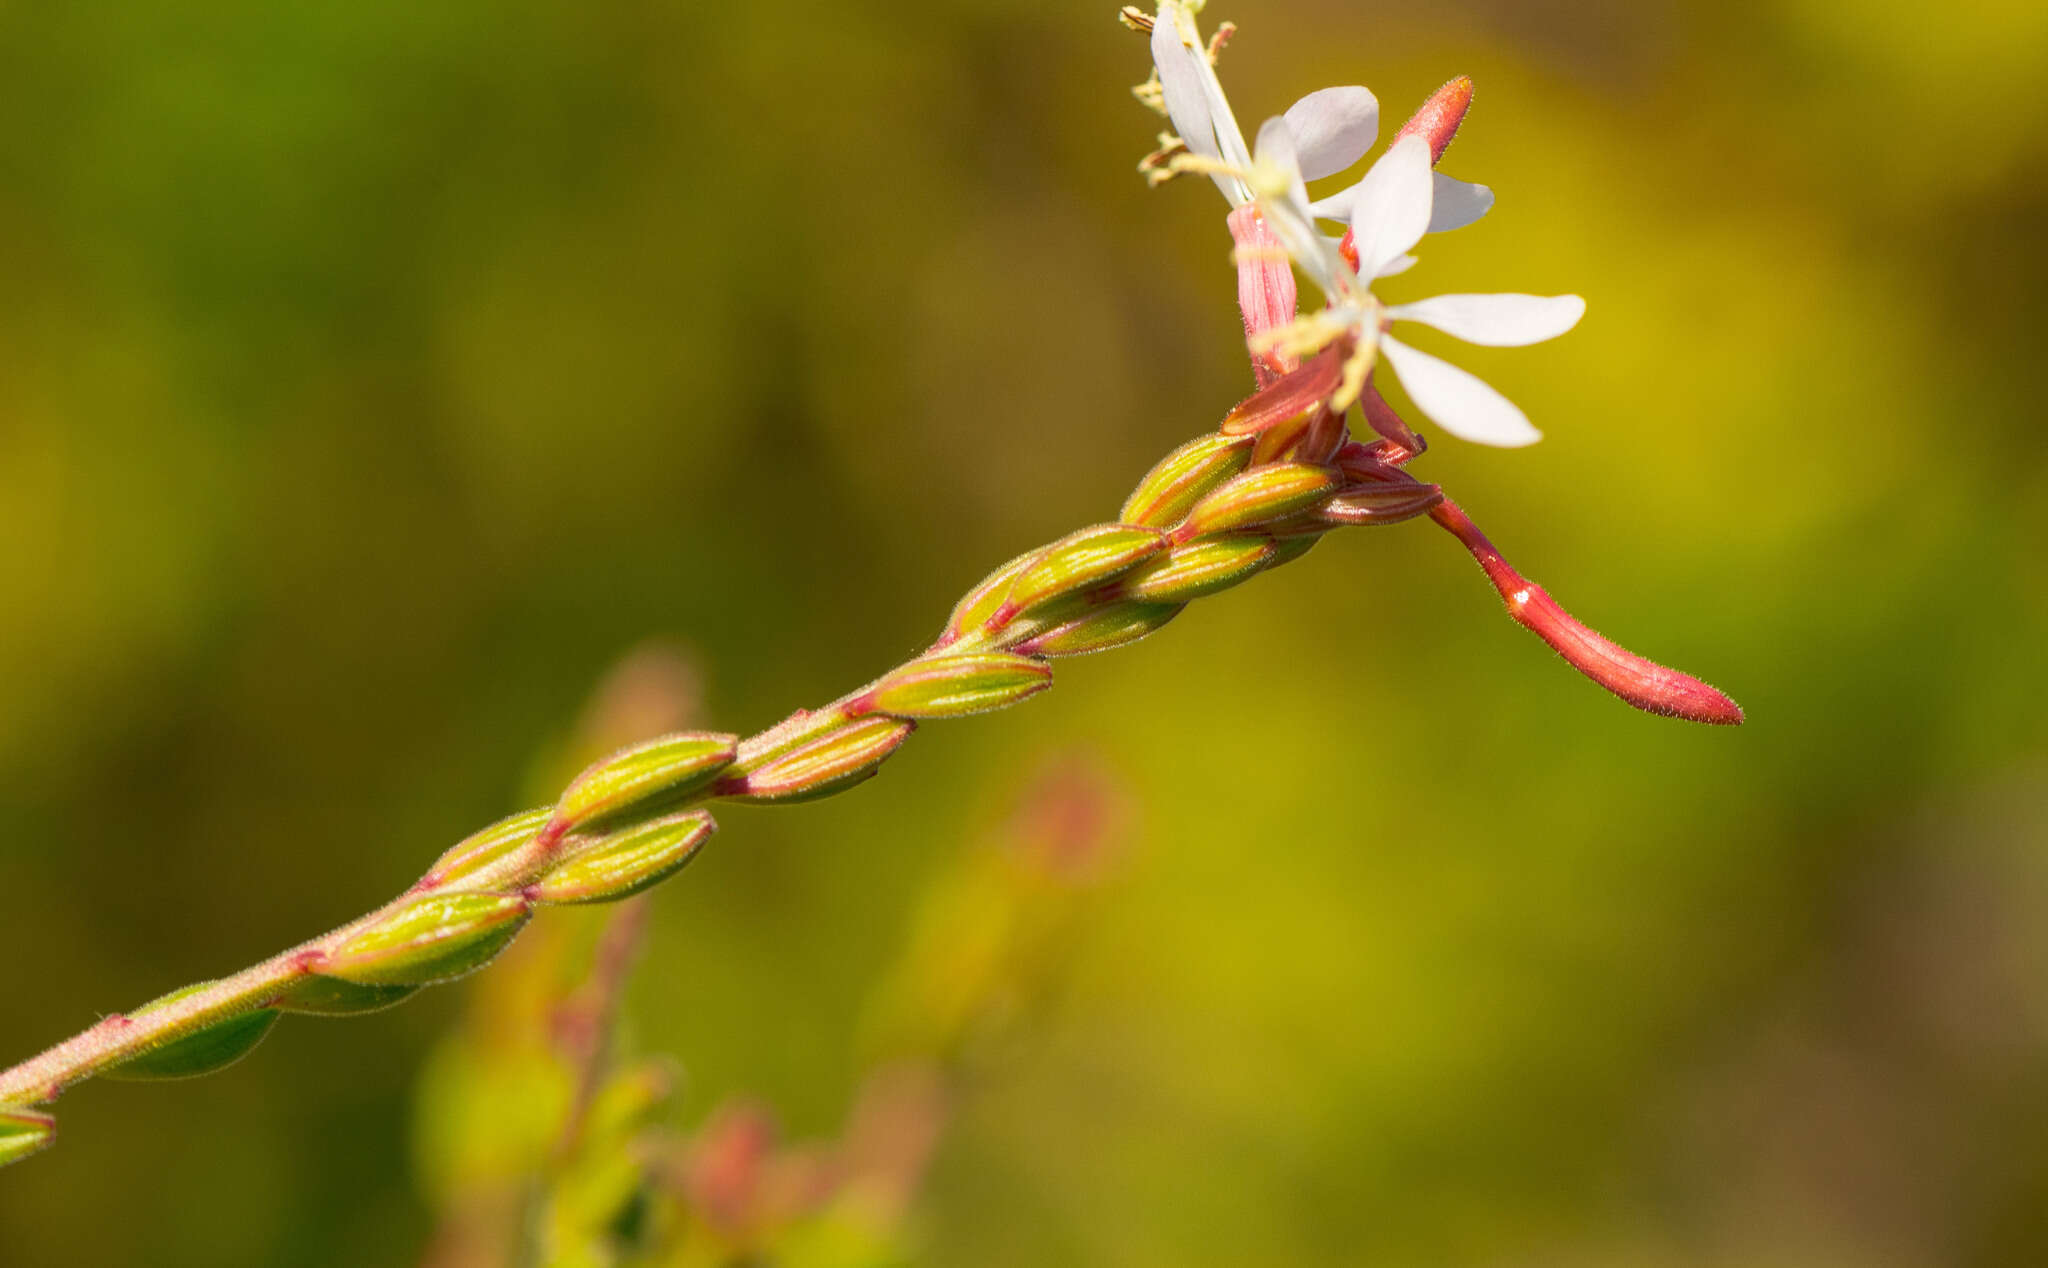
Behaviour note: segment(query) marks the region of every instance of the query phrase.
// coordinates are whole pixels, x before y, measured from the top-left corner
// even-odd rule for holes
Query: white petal
[[[1344,222],[1348,224],[1351,218],[1351,206],[1358,186],[1354,185],[1328,197],[1313,202],[1310,206],[1310,212],[1315,218]]]
[[[1431,155],[1428,140],[1417,134],[1399,140],[1373,166],[1356,188],[1352,205],[1351,225],[1360,254],[1360,275],[1368,279],[1377,277],[1385,266],[1414,247],[1428,228],[1432,205]]]
[[[1268,167],[1282,176],[1288,183],[1283,199],[1296,220],[1304,223],[1311,223],[1306,187],[1291,127],[1283,117],[1272,117],[1263,123],[1255,139],[1255,163],[1262,168]]]
[[[1428,325],[1465,341],[1482,346],[1524,346],[1556,338],[1574,328],[1585,314],[1585,301],[1577,295],[1543,297],[1521,294],[1452,294],[1388,308],[1387,316],[1394,321],[1413,321]]]
[[[1381,268],[1376,277],[1380,278],[1392,277],[1407,272],[1419,263],[1418,257],[1411,255],[1401,255]]]
[[[1202,70],[1192,59],[1207,56],[1204,52],[1189,48],[1181,38],[1177,23],[1164,13],[1155,22],[1151,37],[1151,50],[1171,123],[1191,152],[1212,159],[1220,157],[1213,118],[1206,99]]]
[[[1268,227],[1294,260],[1328,296],[1335,296],[1348,286],[1349,268],[1334,243],[1318,232],[1308,209],[1306,190],[1296,160],[1291,133],[1283,118],[1274,117],[1262,126],[1257,138],[1257,158],[1254,165],[1259,206]]]
[[[1366,88],[1353,86],[1325,88],[1303,97],[1287,110],[1284,117],[1292,134],[1305,181],[1314,181],[1344,170],[1358,162],[1376,140],[1379,120],[1377,99]]]
[[[1418,408],[1450,434],[1472,442],[1504,447],[1520,447],[1539,441],[1540,435],[1520,409],[1472,374],[1382,334],[1379,349]]]
[[[1433,209],[1428,229],[1429,233],[1440,233],[1468,226],[1484,216],[1494,206],[1495,194],[1489,187],[1464,182],[1438,172],[1433,174]]]

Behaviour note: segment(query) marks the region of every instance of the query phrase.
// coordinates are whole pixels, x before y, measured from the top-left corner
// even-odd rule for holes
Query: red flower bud
[[[1572,616],[1544,591],[1514,569],[1455,502],[1445,499],[1431,513],[1432,518],[1462,541],[1502,595],[1512,618],[1544,640],[1572,666],[1631,705],[1645,711],[1713,725],[1737,725],[1745,719],[1742,709],[1728,696],[1700,680],[1644,658],[1602,636]]]
[[[1456,134],[1470,107],[1474,93],[1474,83],[1469,77],[1461,76],[1447,83],[1433,94],[1396,135],[1395,142],[1411,135],[1421,135],[1430,142],[1433,163],[1438,162]]]

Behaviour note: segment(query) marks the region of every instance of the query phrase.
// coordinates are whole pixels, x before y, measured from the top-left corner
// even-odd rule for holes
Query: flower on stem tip
[[[1454,435],[1498,446],[1526,445],[1540,436],[1519,408],[1470,374],[1389,335],[1395,322],[1419,323],[1481,346],[1521,346],[1555,338],[1576,326],[1586,307],[1577,295],[1451,294],[1389,307],[1372,294],[1370,286],[1417,263],[1410,253],[1424,235],[1470,225],[1492,208],[1493,191],[1433,172],[1472,101],[1471,80],[1453,79],[1428,100],[1359,182],[1312,203],[1306,185],[1354,166],[1374,143],[1378,129],[1378,103],[1364,87],[1339,87],[1314,92],[1263,125],[1248,148],[1214,73],[1213,59],[1231,27],[1205,46],[1192,19],[1202,0],[1161,0],[1155,18],[1127,6],[1125,23],[1149,32],[1156,77],[1137,94],[1165,114],[1179,134],[1139,165],[1154,183],[1187,171],[1209,175],[1233,207],[1227,223],[1238,246],[1239,300],[1258,389],[1223,421],[1224,434],[1260,434],[1259,455],[1333,461],[1351,485],[1331,503],[1334,522],[1388,523],[1424,512],[1478,561],[1513,616],[1583,674],[1640,710],[1715,725],[1740,724],[1744,713],[1732,699],[1698,679],[1650,661],[1597,634],[1513,568],[1457,504],[1402,469],[1424,445],[1374,389],[1370,377],[1382,358],[1420,409]],[[1323,290],[1328,305],[1320,312],[1297,314],[1294,267]],[[1368,444],[1350,440],[1342,420],[1355,402],[1381,440]],[[1317,221],[1342,222],[1343,238],[1324,235]]]
[[[1359,398],[1372,368],[1383,359],[1422,412],[1452,434],[1477,443],[1513,447],[1541,438],[1522,410],[1475,376],[1386,333],[1393,322],[1415,322],[1482,346],[1522,346],[1558,337],[1577,324],[1586,307],[1578,295],[1544,297],[1516,294],[1446,295],[1405,305],[1385,306],[1369,287],[1414,265],[1410,252],[1425,234],[1467,226],[1491,209],[1493,192],[1432,171],[1470,96],[1469,81],[1456,81],[1411,122],[1357,184],[1312,203],[1306,185],[1357,164],[1378,137],[1378,101],[1363,87],[1332,87],[1313,92],[1262,125],[1248,149],[1193,20],[1192,7],[1181,0],[1164,0],[1153,22],[1150,42],[1163,107],[1186,149],[1163,161],[1168,170],[1207,173],[1234,207],[1250,203],[1290,260],[1324,292],[1329,307],[1275,327],[1251,332],[1255,353],[1279,352],[1296,361],[1349,334],[1355,341],[1330,407],[1341,413]],[[1344,222],[1348,230],[1342,241],[1325,235],[1316,224],[1322,219]]]

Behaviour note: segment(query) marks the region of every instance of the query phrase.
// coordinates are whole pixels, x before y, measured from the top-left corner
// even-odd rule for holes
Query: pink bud
[[[1411,135],[1421,135],[1428,139],[1432,153],[1432,163],[1438,162],[1456,134],[1470,107],[1474,93],[1474,83],[1468,76],[1461,76],[1447,83],[1434,93],[1396,135],[1395,142]]]
[[[1247,204],[1230,212],[1227,222],[1238,251],[1239,303],[1248,339],[1288,325],[1296,317],[1297,289],[1288,254],[1259,214],[1255,205]],[[1273,351],[1252,356],[1254,374],[1261,387],[1293,368],[1292,359]]]
[[[1705,682],[1646,659],[1605,638],[1573,617],[1543,590],[1510,566],[1460,507],[1446,498],[1431,511],[1431,517],[1461,540],[1502,595],[1512,618],[1544,640],[1572,666],[1631,705],[1645,711],[1713,725],[1737,725],[1745,719],[1742,709],[1731,699]]]

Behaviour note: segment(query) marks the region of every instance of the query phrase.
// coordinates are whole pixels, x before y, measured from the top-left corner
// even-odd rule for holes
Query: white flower
[[[1557,337],[1574,328],[1585,312],[1585,301],[1577,295],[1543,297],[1521,294],[1444,295],[1404,305],[1348,304],[1334,300],[1349,285],[1355,287],[1402,270],[1408,253],[1433,225],[1435,188],[1428,140],[1418,135],[1400,139],[1347,194],[1349,219],[1358,257],[1357,273],[1338,279],[1332,302],[1360,333],[1362,346],[1376,333],[1378,352],[1422,412],[1453,435],[1479,443],[1510,447],[1531,444],[1541,436],[1518,407],[1470,373],[1398,340],[1386,331],[1394,322],[1416,322],[1481,346],[1525,346]]]
[[[1332,407],[1342,410],[1354,402],[1373,363],[1384,360],[1421,411],[1453,435],[1478,443],[1520,447],[1541,438],[1522,411],[1476,377],[1385,333],[1392,322],[1416,321],[1482,346],[1521,346],[1557,337],[1578,324],[1586,306],[1579,296],[1450,295],[1388,308],[1370,292],[1371,284],[1415,265],[1411,251],[1425,234],[1469,226],[1493,206],[1492,190],[1435,173],[1429,139],[1403,135],[1352,187],[1312,203],[1305,185],[1355,165],[1378,137],[1378,105],[1363,87],[1337,87],[1313,92],[1261,126],[1254,147],[1247,147],[1186,3],[1163,0],[1153,27],[1151,49],[1167,114],[1189,151],[1175,166],[1207,173],[1234,206],[1256,201],[1261,216],[1296,264],[1326,295],[1330,306],[1266,336],[1270,344],[1303,355],[1348,334],[1358,343]],[[1317,229],[1318,218],[1348,223],[1359,261],[1355,271],[1334,239]]]
[[[1151,50],[1167,115],[1195,161],[1183,166],[1208,173],[1234,207],[1254,200],[1248,178],[1255,165],[1187,5],[1174,0],[1161,4],[1151,32]],[[1320,90],[1298,100],[1283,116],[1288,126],[1292,166],[1310,181],[1348,169],[1360,160],[1377,138],[1379,110],[1375,96],[1364,87],[1348,86]],[[1263,135],[1258,158],[1267,158]]]

